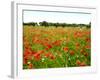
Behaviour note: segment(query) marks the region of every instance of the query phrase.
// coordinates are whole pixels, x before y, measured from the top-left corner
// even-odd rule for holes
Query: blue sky
[[[67,13],[54,12],[50,12],[36,11],[24,11],[23,14],[23,21],[27,23],[28,22],[39,22],[43,21],[54,22],[69,23],[76,23],[80,24],[80,23],[84,24],[88,24],[91,20],[91,14],[78,13],[74,13],[70,12],[72,13],[66,12]]]

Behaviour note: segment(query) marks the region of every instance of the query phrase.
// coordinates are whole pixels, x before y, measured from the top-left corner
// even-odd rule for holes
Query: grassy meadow
[[[52,26],[48,27],[42,26],[38,26],[24,25],[23,28],[23,69],[32,69],[49,68],[54,68],[71,67],[81,67],[90,66],[91,64],[91,28],[81,27],[83,28],[77,27],[58,27]]]

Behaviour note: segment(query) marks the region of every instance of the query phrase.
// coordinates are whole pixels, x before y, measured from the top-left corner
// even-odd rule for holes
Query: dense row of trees
[[[88,24],[78,24],[72,23],[74,24],[64,23],[55,23],[44,21],[42,22],[38,22],[40,23],[35,22],[25,23],[23,23],[23,25],[27,25],[36,26],[45,26],[46,27],[51,26],[60,27],[58,26],[67,27],[82,27],[86,26],[88,28],[92,27],[91,26],[91,22]]]

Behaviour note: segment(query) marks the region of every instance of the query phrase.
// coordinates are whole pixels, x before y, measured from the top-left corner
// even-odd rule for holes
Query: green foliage
[[[71,23],[73,24],[65,23],[58,23],[60,22],[55,23],[51,22],[43,21],[38,23],[36,22],[24,23],[23,24],[23,25],[34,26],[40,26],[51,27],[49,26],[61,27],[61,26],[64,27],[82,27],[80,28],[85,27],[90,28],[91,26],[91,22],[88,24],[81,24]]]
[[[24,41],[23,48],[23,55],[24,53],[23,60],[24,64],[23,65],[23,69],[33,69],[48,68],[52,68],[69,67],[75,67],[86,66],[90,66],[91,64],[91,49],[90,45],[91,41],[90,33],[91,29],[89,28],[81,28],[77,24],[78,28],[74,26],[76,25],[74,23],[72,27],[65,27],[63,24],[63,27],[58,27],[58,25],[62,26],[61,25],[60,23],[56,23],[55,27],[47,27],[47,22],[41,23],[42,26],[37,27],[39,26],[34,27],[24,26],[24,38],[23,43]],[[53,23],[48,24],[51,25],[53,25]],[[82,26],[86,26],[81,24],[80,24]],[[45,27],[42,25],[45,24]]]

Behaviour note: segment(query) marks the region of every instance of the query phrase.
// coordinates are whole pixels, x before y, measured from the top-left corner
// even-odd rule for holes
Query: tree
[[[85,27],[90,28],[91,28],[91,22],[89,22],[89,24]]]
[[[44,21],[43,22],[39,22],[40,26],[48,26],[48,22]]]

